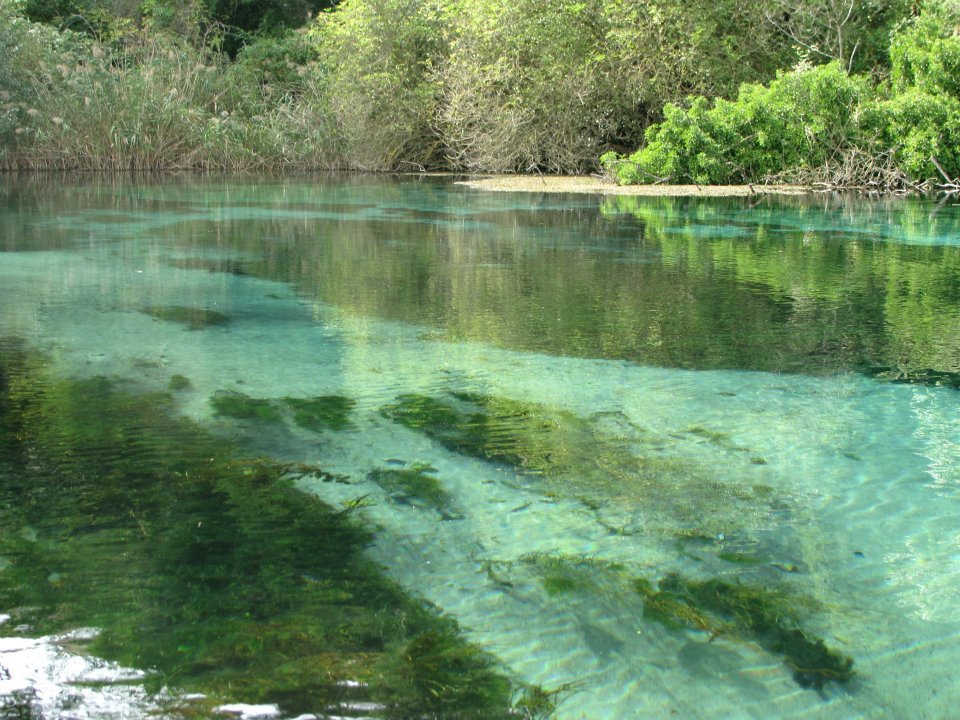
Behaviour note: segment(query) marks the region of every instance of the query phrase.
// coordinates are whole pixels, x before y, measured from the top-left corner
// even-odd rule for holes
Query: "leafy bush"
[[[465,0],[458,7],[450,55],[439,69],[442,96],[437,124],[450,166],[465,170],[579,172],[595,168],[596,157],[604,148],[629,146],[660,113],[664,103],[692,92],[730,94],[744,81],[769,76],[781,58],[755,3],[662,0],[640,3],[617,0],[586,0],[574,3],[557,0],[520,0],[492,3],[487,0]]]
[[[843,186],[916,187],[932,180],[942,180],[940,168],[952,178],[960,176],[960,35],[945,6],[931,4],[911,23],[902,28],[892,39],[890,53],[892,60],[890,85],[874,86],[869,76],[848,74],[838,62],[816,67],[805,65],[780,75],[768,86],[744,85],[735,101],[691,99],[685,107],[667,105],[664,121],[646,130],[645,145],[627,159],[612,153],[602,156],[601,163],[620,183],[680,182],[709,183],[763,182],[770,179],[805,181],[816,180]]]
[[[447,21],[445,8],[441,3],[415,0],[346,0],[334,11],[320,14],[310,34],[316,43],[322,69],[317,77],[335,135],[330,139],[343,164],[358,169],[373,170],[394,169],[404,166],[437,166],[441,159],[440,147],[432,128],[437,98],[437,86],[433,70],[438,60],[447,54]]]
[[[800,168],[821,165],[861,137],[860,108],[873,98],[867,79],[849,75],[835,62],[819,67],[805,66],[781,75],[767,87],[753,84],[743,86],[735,102],[720,99],[712,104],[702,98],[693,98],[686,109],[673,104],[665,107],[665,120],[647,130],[645,146],[626,160],[607,154],[603,164],[623,183],[667,181],[719,184],[760,179],[788,168]]]
[[[899,166],[908,177],[917,182],[927,179],[943,180],[931,158],[935,158],[951,179],[960,176],[960,98],[943,94],[932,94],[916,88],[911,88],[879,104],[878,108],[884,123],[884,139],[887,146],[893,148]]]
[[[931,94],[944,93],[960,98],[960,35],[958,31],[960,24],[960,5],[955,13],[950,11],[949,6],[931,5],[927,10],[893,37],[891,44],[891,78],[896,91],[905,91],[912,87]]]

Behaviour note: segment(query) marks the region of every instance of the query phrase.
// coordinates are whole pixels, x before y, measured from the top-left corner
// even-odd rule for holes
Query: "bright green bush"
[[[664,121],[647,129],[644,146],[627,158],[612,153],[601,156],[602,165],[622,184],[672,181],[680,183],[730,183],[761,182],[769,179],[820,180],[840,185],[913,186],[943,179],[934,158],[951,178],[960,176],[960,27],[944,5],[931,4],[914,20],[894,35],[891,45],[891,83],[875,87],[869,76],[848,74],[838,62],[815,67],[807,65],[779,75],[769,86],[743,85],[735,101],[691,99],[685,107],[671,105],[665,108]]]
[[[822,164],[859,140],[861,135],[860,108],[873,97],[869,83],[864,77],[850,76],[836,62],[824,66],[800,68],[780,75],[770,86],[744,85],[735,101],[719,99],[712,104],[702,98],[692,99],[686,108],[675,105],[666,106],[664,121],[647,129],[645,146],[627,159],[607,155],[603,163],[623,184],[661,181],[719,184],[754,181],[790,168],[804,168]]]
[[[879,104],[878,108],[884,123],[884,138],[886,146],[893,148],[900,168],[912,181],[919,182],[928,179],[943,180],[931,158],[936,158],[946,173],[952,178],[960,177],[960,98],[944,94],[932,94],[916,88],[911,88]]]

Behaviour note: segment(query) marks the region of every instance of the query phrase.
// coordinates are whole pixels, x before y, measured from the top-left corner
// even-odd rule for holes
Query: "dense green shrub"
[[[932,4],[893,37],[890,52],[892,62],[890,83],[875,87],[869,76],[848,74],[837,61],[814,67],[805,64],[780,75],[768,86],[744,85],[735,101],[690,98],[686,106],[668,105],[662,122],[646,130],[645,145],[627,159],[609,152],[600,159],[605,168],[621,183],[679,182],[708,183],[762,182],[771,179],[805,181],[817,180],[843,186],[915,187],[929,180],[943,180],[934,158],[951,178],[960,176],[960,36],[945,6]]]
[[[624,183],[667,181],[721,184],[761,178],[787,169],[818,166],[861,138],[860,108],[872,99],[872,91],[866,78],[849,75],[835,62],[824,66],[804,67],[782,74],[768,86],[744,85],[735,101],[719,100],[712,104],[702,98],[692,99],[686,108],[675,105],[666,106],[664,122],[647,129],[645,146],[627,160],[605,155],[604,164]]]
[[[899,166],[908,177],[918,182],[927,179],[943,180],[931,158],[936,158],[944,170],[952,178],[960,176],[960,98],[943,94],[932,94],[916,88],[910,88],[877,105],[884,125],[884,139],[887,147],[893,148]]]
[[[960,14],[960,4],[952,10],[950,5],[931,5],[930,9],[922,14],[893,37],[891,44],[891,77],[895,90],[902,91],[913,88],[932,94],[945,93],[960,98]]]

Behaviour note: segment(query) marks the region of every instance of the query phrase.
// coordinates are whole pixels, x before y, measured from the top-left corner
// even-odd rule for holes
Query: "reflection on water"
[[[960,694],[951,673],[960,621],[960,586],[955,519],[960,465],[960,212],[920,201],[868,203],[847,198],[674,199],[563,197],[479,193],[441,181],[323,176],[296,181],[57,181],[7,177],[0,200],[0,482],[0,612],[11,615],[2,632],[29,637],[96,625],[102,632],[83,649],[147,672],[144,687],[207,693],[199,713],[228,700],[279,705],[283,712],[410,717],[637,717],[834,717],[902,715],[916,712],[919,684],[928,717],[946,716]]]

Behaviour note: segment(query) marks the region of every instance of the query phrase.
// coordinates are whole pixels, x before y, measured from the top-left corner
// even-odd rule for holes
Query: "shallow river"
[[[757,718],[947,718],[960,701],[960,209],[955,202],[779,197],[698,199],[485,193],[436,179],[321,176],[288,180],[4,178],[0,192],[0,707],[38,717],[115,718],[229,711],[289,717],[358,717]],[[511,710],[488,710],[471,675],[479,666],[505,680]],[[409,670],[415,650],[439,634],[438,622],[458,643]],[[247,483],[256,462],[282,468],[276,491]]]

